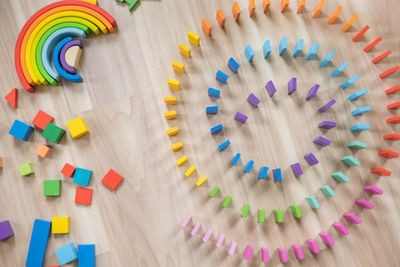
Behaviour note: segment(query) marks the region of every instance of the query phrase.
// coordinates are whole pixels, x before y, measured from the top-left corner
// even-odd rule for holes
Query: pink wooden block
[[[379,188],[374,185],[366,185],[365,187],[364,185],[364,190],[372,194],[379,194],[379,195],[383,194],[384,191],[383,190]]]
[[[217,239],[216,246],[217,247],[219,248],[219,246],[220,248],[224,240],[224,235],[222,234],[220,234]]]
[[[356,199],[355,203],[359,206],[366,209],[373,209],[374,207],[374,205],[366,200],[364,199]]]
[[[294,253],[297,259],[298,258],[300,260],[304,259],[304,256],[301,246],[297,244],[293,244],[292,247]]]
[[[232,240],[229,247],[228,254],[232,256],[234,255],[237,245],[235,241]]]
[[[281,247],[278,247],[278,252],[280,260],[284,263],[287,263],[288,261],[287,253],[285,249]]]
[[[319,234],[324,243],[330,246],[333,246],[334,244],[334,242],[332,238],[329,233],[325,232],[320,232]]]
[[[212,230],[210,229],[209,228],[203,237],[202,241],[205,242],[207,242],[211,236],[212,234]]]
[[[269,259],[269,252],[267,248],[262,248],[261,251],[261,258],[264,263],[268,263]]]
[[[359,224],[363,221],[353,213],[347,212],[349,213],[344,213],[343,216],[350,222],[355,224]]]
[[[349,233],[349,232],[345,226],[341,223],[337,222],[335,222],[332,224],[336,231],[340,234],[344,235],[348,235]]]
[[[254,249],[249,245],[248,245],[245,250],[243,256],[246,260],[249,260],[251,257],[253,253]]]
[[[196,223],[193,228],[191,232],[192,237],[193,236],[196,235],[196,234],[200,228],[200,223]]]
[[[191,220],[191,216],[187,216],[181,224],[182,229],[183,228],[187,228],[186,227],[190,221]]]
[[[307,239],[306,242],[309,248],[312,253],[317,254],[319,253],[319,248],[317,244],[316,240],[311,239]]]

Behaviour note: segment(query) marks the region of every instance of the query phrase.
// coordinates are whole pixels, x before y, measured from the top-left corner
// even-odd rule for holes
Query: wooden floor
[[[14,87],[19,88],[19,109],[13,110],[4,99],[0,104],[0,154],[4,159],[4,166],[0,173],[0,220],[10,220],[16,236],[0,243],[1,266],[24,266],[34,218],[50,220],[54,216],[71,216],[71,233],[59,236],[51,235],[44,266],[58,265],[54,250],[67,243],[96,243],[96,266],[281,266],[276,249],[279,245],[289,250],[289,266],[400,266],[400,188],[398,159],[384,160],[376,154],[378,150],[389,148],[399,152],[399,143],[383,141],[382,135],[399,131],[398,126],[386,125],[385,119],[397,113],[386,110],[386,105],[398,100],[398,95],[386,96],[383,91],[399,83],[399,72],[382,80],[377,75],[400,62],[400,30],[399,25],[400,3],[396,0],[377,0],[327,1],[318,19],[310,18],[317,1],[308,0],[302,14],[296,14],[297,1],[292,0],[286,13],[280,14],[280,1],[273,0],[268,14],[261,11],[261,0],[256,0],[256,16],[250,19],[247,9],[248,1],[238,0],[242,13],[239,23],[235,23],[231,14],[232,0],[143,0],[131,14],[126,6],[111,0],[100,0],[99,5],[115,17],[119,27],[115,33],[89,37],[86,41],[78,72],[85,79],[82,84],[74,84],[64,81],[58,86],[38,87],[33,95],[22,90],[14,68],[14,47],[19,31],[28,18],[41,7],[53,2],[45,0],[1,0],[0,5],[0,91],[2,98]],[[67,133],[60,145],[54,145],[49,159],[39,159],[34,152],[38,144],[45,142],[37,128],[27,143],[15,139],[7,133],[15,118],[30,124],[39,108],[54,116],[56,124],[66,129],[65,123],[81,115],[90,129],[90,134],[75,140]],[[94,190],[92,206],[87,207],[74,205],[75,187],[70,178],[62,177],[60,171],[65,162],[94,171],[90,187]],[[111,167],[126,179],[113,193],[101,183],[101,179]],[[43,179],[62,179],[62,196],[54,198],[43,197]],[[191,226],[184,230],[179,225],[187,215],[192,215],[194,222],[201,222],[200,234],[190,237]],[[20,177],[17,166],[28,161],[33,162],[35,174],[29,177]],[[312,255],[304,244],[307,238],[317,239],[322,251],[317,255]],[[361,188],[367,184],[374,184],[385,190],[382,196],[369,196]],[[334,237],[335,245],[327,249],[318,236],[319,231],[328,231]],[[349,236],[339,236],[330,225],[335,221],[344,222],[350,231]],[[361,225],[349,225],[342,217],[343,212],[355,212],[362,220]],[[346,155],[352,155],[362,162],[359,167],[347,168],[339,159]],[[392,176],[379,178],[368,171],[377,165],[393,171]],[[376,206],[373,210],[362,210],[353,203],[356,198],[366,198]],[[351,134],[348,127],[357,123],[370,123],[371,131]],[[214,27],[211,39],[201,32],[201,18],[207,18]],[[190,29],[201,36],[200,48],[189,45],[186,34]],[[340,185],[329,176],[333,171],[343,171],[351,181]],[[347,148],[347,143],[356,140],[368,143],[368,149],[356,152]],[[306,258],[301,262],[296,259],[290,247],[294,243],[301,244]],[[319,134],[333,141],[329,147],[320,148],[311,142]],[[304,53],[295,59],[291,55],[298,38],[304,38]],[[225,30],[217,26],[215,14],[220,7],[227,16]],[[339,127],[323,132],[316,125],[323,120],[334,120]],[[299,160],[305,174],[296,179],[288,166]],[[253,47],[256,55],[252,64],[247,63],[243,51],[247,43]],[[346,97],[363,88],[370,90],[368,94],[350,104]],[[192,59],[185,59],[178,51],[180,41],[192,48]],[[304,97],[315,82],[321,85],[317,97],[307,102]],[[281,58],[278,54],[278,43],[285,35],[288,40],[288,53]],[[372,111],[359,117],[351,117],[351,111],[358,107],[372,105]],[[336,191],[336,197],[327,199],[318,188],[326,183]],[[237,75],[226,68],[229,57],[236,58],[241,66]],[[272,99],[265,93],[264,84],[272,79],[278,89]],[[315,166],[308,166],[302,156],[312,151],[321,162]],[[217,69],[229,74],[228,84],[223,86],[214,79]],[[304,218],[295,220],[288,209],[291,204],[299,204]],[[262,56],[262,45],[267,38],[271,41],[272,53],[267,61]],[[187,74],[177,74],[171,68],[172,59],[184,63]],[[344,8],[336,23],[328,25],[327,20],[339,4]],[[308,195],[316,196],[322,207],[312,211],[305,200]],[[221,89],[221,98],[215,101],[206,95],[208,86]],[[298,89],[292,96],[287,95],[287,82],[297,76]],[[356,44],[350,39],[367,24],[372,28]],[[394,53],[376,65],[371,64],[372,58],[389,49]],[[249,116],[246,125],[240,125],[232,119],[237,110]],[[361,50],[380,35],[384,40],[368,54]],[[313,42],[319,42],[318,54],[308,62],[305,57]],[[357,73],[361,78],[352,86],[342,90],[339,85]],[[205,106],[219,104],[221,111],[215,116],[205,116]],[[283,209],[285,223],[278,225],[273,219],[273,209]],[[273,168],[282,168],[283,182],[274,184],[271,173]],[[167,78],[178,79],[183,87],[179,92],[167,87]],[[257,95],[262,102],[254,109],[245,101],[250,93]],[[257,174],[260,166],[270,167],[267,181],[258,181]],[[271,258],[269,264],[262,264],[260,257],[261,246],[269,249]],[[318,67],[321,61],[332,49],[336,52],[330,64],[324,68]],[[346,60],[351,64],[335,79],[329,75]],[[163,96],[178,96],[179,104],[175,107],[164,105]],[[355,12],[359,17],[347,33],[340,30]],[[255,250],[250,262],[241,257],[245,247],[250,244]],[[338,102],[328,111],[319,114],[318,109],[332,98]],[[167,122],[162,113],[177,108],[178,118]],[[170,139],[164,131],[172,126],[179,126],[180,134]],[[227,251],[231,239],[239,245],[235,256],[228,256]],[[260,208],[266,210],[266,223],[257,224],[257,212]],[[224,125],[222,133],[212,136],[208,129],[220,123]],[[168,147],[178,141],[184,142],[184,149],[174,153]],[[253,171],[245,175],[243,169],[248,160],[255,160]],[[213,231],[212,239],[206,243],[200,241],[207,228]],[[229,138],[231,145],[221,153],[217,149],[217,145]],[[238,151],[243,155],[237,166],[230,166],[230,161]],[[221,248],[215,248],[216,238],[221,232],[226,238]],[[174,161],[186,154],[190,160],[179,168]],[[246,204],[250,205],[250,216],[241,219],[241,209]],[[197,171],[188,179],[183,173],[193,164]],[[207,196],[214,186],[220,186],[220,191],[213,199]],[[209,180],[197,189],[195,181],[205,175]],[[222,202],[227,195],[233,196],[228,208],[222,208]]]

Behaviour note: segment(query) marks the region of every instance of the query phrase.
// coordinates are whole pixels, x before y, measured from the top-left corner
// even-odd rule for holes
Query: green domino
[[[274,213],[274,218],[277,223],[283,223],[283,214],[281,210],[275,210],[273,211]]]
[[[232,199],[232,197],[231,196],[227,196],[224,201],[222,205],[224,208],[228,207],[228,206],[230,203]]]
[[[336,194],[333,190],[329,185],[324,185],[320,187],[320,189],[326,197],[332,197],[336,196]]]
[[[320,207],[320,205],[318,201],[315,196],[308,196],[307,195],[306,200],[311,208],[316,209]]]
[[[290,205],[290,208],[294,217],[297,218],[301,218],[302,216],[302,214],[299,206],[297,205]]]
[[[32,163],[26,162],[28,163],[24,163],[18,166],[19,171],[21,175],[22,176],[26,176],[30,175],[34,173],[34,169],[33,168]]]
[[[343,163],[350,167],[357,166],[361,165],[360,164],[360,162],[351,155],[343,157],[342,156],[341,160]]]
[[[257,219],[259,223],[264,223],[265,221],[265,214],[266,214],[265,210],[258,210],[258,212]]]
[[[219,190],[220,188],[217,186],[213,187],[215,188],[210,192],[210,197],[214,197]]]
[[[335,172],[334,174],[333,172],[331,176],[338,182],[341,183],[345,183],[349,182],[349,178],[344,174],[341,172]]]
[[[52,142],[59,144],[65,133],[65,130],[49,122],[46,126],[42,133],[42,137],[43,137]]]
[[[360,149],[364,149],[368,147],[369,146],[365,143],[358,141],[353,141],[355,142],[350,142],[348,145],[349,148]]]
[[[249,204],[246,204],[243,208],[241,216],[243,217],[247,217],[250,207]]]
[[[60,196],[61,192],[61,180],[44,180],[44,190],[43,192],[44,196]]]

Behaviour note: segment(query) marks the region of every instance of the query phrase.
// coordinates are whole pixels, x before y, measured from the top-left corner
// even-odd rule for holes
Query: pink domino
[[[191,232],[192,237],[193,236],[196,235],[196,234],[200,228],[200,223],[196,223],[193,228]]]
[[[359,224],[363,221],[353,213],[347,212],[348,213],[344,213],[343,216],[350,222],[355,224]]]
[[[207,242],[211,236],[212,234],[212,230],[210,229],[208,229],[203,237],[202,241],[205,242]]]
[[[332,238],[329,233],[325,232],[320,232],[319,234],[321,238],[326,245],[333,246],[334,244],[334,242]]]
[[[287,253],[285,249],[281,247],[279,247],[278,250],[279,257],[280,259],[283,263],[287,263],[288,261]]]
[[[304,259],[304,256],[301,246],[297,244],[293,244],[292,247],[294,253],[297,259],[301,260]]]
[[[269,252],[267,248],[262,248],[261,251],[261,258],[264,263],[268,263],[269,259]]]
[[[335,222],[332,224],[336,231],[340,234],[344,235],[348,235],[349,233],[349,232],[345,226],[341,223],[337,222]]]
[[[383,194],[384,191],[381,189],[373,185],[366,185],[365,187],[364,185],[364,190],[372,194],[379,194],[379,195]]]
[[[218,247],[221,247],[222,243],[223,243],[224,239],[225,238],[223,234],[220,234],[217,239],[216,246],[216,247],[220,248]]]
[[[234,255],[237,245],[235,241],[232,240],[229,247],[228,254],[232,256]]]
[[[187,216],[181,224],[182,229],[183,228],[187,228],[186,227],[190,221],[191,220],[191,216]]]
[[[317,244],[316,240],[311,239],[307,239],[306,241],[309,248],[312,253],[317,254],[319,253],[319,248]]]
[[[374,205],[366,200],[364,199],[356,199],[355,203],[359,206],[366,209],[373,209],[374,207]]]
[[[251,257],[253,253],[254,249],[249,245],[248,245],[245,250],[243,256],[246,260],[249,260]]]

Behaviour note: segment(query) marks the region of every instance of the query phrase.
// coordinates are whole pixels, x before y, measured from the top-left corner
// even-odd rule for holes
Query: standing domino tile
[[[371,194],[379,194],[379,195],[383,194],[384,191],[376,186],[374,185],[366,185],[365,187],[364,185],[364,190]]]
[[[368,124],[356,124],[350,127],[350,129],[351,132],[357,131],[361,131],[368,130],[370,129],[370,125]]]
[[[343,216],[350,222],[355,224],[359,224],[363,221],[360,218],[353,213],[347,212],[349,213],[344,213]]]
[[[357,141],[353,141],[353,142],[348,143],[348,147],[354,149],[364,149],[368,147],[369,146],[365,143]]]
[[[196,170],[196,167],[193,165],[184,173],[186,177],[188,177],[193,174]]]
[[[326,146],[330,145],[331,141],[330,140],[325,138],[321,136],[317,136],[319,137],[314,138],[313,143],[317,144],[323,147]]]
[[[247,116],[239,112],[236,112],[234,119],[242,123],[243,124],[245,123],[248,118]]]
[[[246,260],[249,260],[251,257],[253,253],[254,249],[249,245],[247,245],[247,247],[245,249],[243,256]]]
[[[364,199],[356,199],[355,203],[362,208],[367,209],[373,209],[374,207],[374,205],[366,200]]]
[[[287,49],[287,38],[285,37],[283,37],[280,42],[279,45],[279,55],[282,56],[284,55]]]
[[[296,177],[297,177],[303,174],[303,173],[302,169],[299,163],[297,162],[291,165],[290,166],[293,173]]]
[[[375,64],[377,63],[392,53],[391,50],[387,50],[389,51],[384,52],[372,60],[372,63]]]
[[[311,208],[316,209],[320,207],[320,205],[318,201],[315,196],[307,196],[306,199],[307,202]]]
[[[349,233],[349,231],[347,229],[342,223],[338,222],[335,222],[332,224],[336,231],[340,234],[344,235],[348,235]]]
[[[175,90],[179,90],[181,89],[180,82],[176,80],[170,79],[168,79],[167,82],[169,87],[175,89]]]
[[[366,25],[357,35],[353,37],[352,41],[355,42],[357,42],[359,38],[363,36],[369,29],[370,28],[369,25]]]
[[[210,197],[214,197],[216,195],[220,188],[217,186],[213,187],[215,188],[210,192]]]
[[[311,239],[307,239],[306,242],[308,246],[310,251],[314,254],[318,254],[319,252],[320,251],[318,246],[316,240]]]
[[[239,153],[237,153],[234,158],[233,158],[231,163],[232,165],[236,165],[239,160],[241,156],[241,154]]]
[[[302,218],[302,214],[299,206],[297,205],[290,205],[290,208],[293,216],[298,219]]]
[[[334,12],[333,12],[328,21],[328,24],[333,24],[333,23],[338,17],[342,9],[342,6],[338,6]]]
[[[232,198],[233,197],[228,195],[225,199],[222,205],[224,208],[227,208],[229,205],[232,199]]]
[[[324,243],[329,246],[333,246],[334,244],[334,242],[332,238],[329,233],[325,232],[320,232],[319,234]]]
[[[202,29],[205,34],[209,36],[211,36],[212,28],[211,24],[205,19],[202,19]]]
[[[196,34],[191,31],[189,31],[188,34],[188,41],[194,45],[197,46],[201,45],[200,44],[200,37]]]
[[[382,37],[378,37],[377,39],[372,42],[363,49],[364,52],[367,52],[377,45],[377,44],[381,42],[379,41],[382,41]]]
[[[332,178],[334,178],[337,182],[341,183],[345,183],[349,182],[350,179],[343,173],[341,172],[335,172],[331,174]]]
[[[327,110],[337,102],[335,101],[337,100],[333,99],[331,100],[319,109],[319,112],[325,112]]]
[[[341,161],[346,165],[350,167],[357,166],[361,165],[360,164],[360,162],[351,155],[347,155],[349,156],[345,156],[341,158]]]
[[[264,42],[263,49],[263,55],[266,60],[269,56],[271,52],[271,45],[269,40],[267,40]]]
[[[257,106],[260,102],[260,100],[252,93],[248,96],[247,101],[248,103],[252,105],[252,106],[256,108]]]
[[[176,105],[177,103],[177,97],[167,96],[164,97],[165,104],[170,105]]]
[[[264,166],[265,167],[261,167],[260,170],[258,174],[258,178],[261,179],[266,179],[267,173],[269,169],[268,167]]]
[[[220,27],[223,28],[225,24],[226,18],[226,17],[222,11],[221,9],[218,9],[216,13],[216,19]]]
[[[269,10],[270,4],[270,0],[263,0],[262,2],[263,12],[265,13]]]
[[[347,62],[345,62],[340,66],[333,72],[332,72],[331,76],[334,77],[335,77],[344,71],[344,69],[350,64]]]
[[[269,80],[265,86],[265,88],[269,96],[272,97],[275,93],[277,91],[271,79],[270,82]]]
[[[249,173],[251,170],[254,164],[254,161],[252,160],[250,160],[247,164],[244,170],[245,173]]]
[[[248,204],[244,205],[244,206],[242,210],[241,217],[247,217],[248,213],[250,209],[250,205]]]
[[[301,260],[304,259],[304,256],[301,246],[297,244],[293,244],[292,247],[294,254],[295,255],[297,259]]]
[[[269,259],[269,252],[267,248],[261,248],[261,256],[262,262],[267,263],[268,263]]]
[[[174,70],[174,71],[182,73],[185,73],[184,64],[176,61],[172,61],[172,66]]]
[[[333,190],[329,185],[324,185],[320,187],[320,189],[326,197],[332,197],[336,196],[336,194]]]
[[[325,67],[330,61],[335,54],[335,53],[332,49],[327,56],[323,59],[320,65],[320,67]]]
[[[353,94],[348,97],[349,100],[352,101],[357,99],[363,95],[367,94],[368,92],[368,90],[366,89],[362,89],[364,90],[361,90]]]
[[[232,14],[236,22],[238,22],[238,21],[240,17],[241,11],[239,6],[236,0],[233,4],[232,9]]]
[[[371,106],[364,106],[366,107],[361,107],[356,109],[352,111],[352,116],[362,115],[363,114],[367,112],[371,111]]]
[[[223,128],[223,125],[222,124],[218,124],[220,125],[215,126],[210,129],[212,135],[213,134],[220,132]]]
[[[297,79],[298,78],[294,77],[288,82],[288,95],[290,95],[297,90]]]
[[[306,154],[304,157],[304,158],[310,166],[318,164],[319,162],[318,160],[313,153],[308,153],[310,154]]]
[[[220,90],[219,90],[212,88],[208,88],[208,94],[210,97],[219,98],[220,96]]]
[[[217,247],[219,248],[219,246],[220,248],[225,238],[223,234],[220,234],[217,239],[216,246]]]
[[[202,185],[207,179],[207,177],[206,176],[202,176],[196,183],[197,188],[198,187]]]
[[[279,223],[283,223],[283,212],[280,210],[273,210],[274,216],[274,218],[275,222]]]
[[[201,225],[199,224],[201,223],[196,223],[193,227],[191,233],[190,232],[191,236],[192,236],[196,235],[198,231],[199,230]]]
[[[228,61],[228,67],[233,73],[237,73],[238,72],[238,68],[241,66],[231,57]]]
[[[308,101],[310,100],[317,95],[318,90],[320,86],[318,85],[320,84],[315,84],[309,91],[306,97],[307,102]]]
[[[346,32],[351,26],[357,18],[359,16],[356,14],[355,13],[345,25],[342,29],[343,32]]]
[[[294,50],[293,57],[297,57],[301,52],[303,48],[303,45],[304,39],[300,38],[296,44]]]
[[[221,151],[223,150],[230,145],[230,141],[228,140],[227,140],[226,141],[222,143],[218,146],[218,150]]]
[[[307,55],[306,60],[311,60],[314,55],[315,55],[319,46],[319,43],[317,42],[315,42],[309,51]]]
[[[248,62],[252,62],[255,54],[254,53],[254,52],[250,45],[247,45],[245,48],[244,53],[248,61]]]
[[[281,262],[285,263],[289,262],[288,261],[287,253],[285,249],[281,247],[279,247],[277,248],[279,257],[281,261]]]
[[[221,83],[226,84],[227,82],[227,80],[229,76],[223,72],[219,70],[218,70],[216,74],[216,80],[220,81]]]
[[[228,252],[229,255],[233,256],[235,252],[237,246],[236,242],[232,240],[229,247]]]
[[[314,10],[312,17],[313,18],[317,18],[322,10],[324,4],[324,0],[319,0],[319,1],[315,9]]]
[[[187,216],[183,221],[181,224],[181,227],[185,229],[188,224],[191,220],[191,216]]]
[[[258,224],[259,223],[264,223],[265,221],[265,217],[266,213],[265,210],[258,210],[257,217]]]
[[[391,68],[388,69],[380,74],[379,75],[380,78],[382,79],[392,74],[393,73],[398,72],[396,71],[400,70],[400,66],[396,65],[398,66],[395,66]]]
[[[210,229],[208,229],[204,235],[202,239],[203,242],[207,242],[211,236],[212,234],[212,230]]]
[[[178,142],[170,146],[170,147],[172,151],[177,151],[183,148],[183,146],[182,142]]]
[[[180,43],[179,46],[180,53],[187,58],[190,58],[191,56],[191,49],[182,43]]]
[[[210,107],[206,107],[206,114],[217,114],[218,112],[218,106],[208,106]]]
[[[357,80],[359,79],[359,75],[356,75],[354,76],[342,84],[339,86],[344,89],[349,86]]]
[[[400,134],[392,133],[388,134],[387,134],[383,136],[383,139],[386,140],[392,141],[396,141],[400,140]]]
[[[323,121],[319,123],[318,126],[319,128],[330,129],[336,127],[337,123],[336,125],[336,122],[327,121]]]
[[[282,181],[282,177],[281,170],[280,168],[277,168],[273,170],[273,177],[274,181],[278,182]]]

